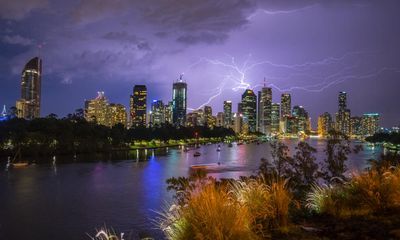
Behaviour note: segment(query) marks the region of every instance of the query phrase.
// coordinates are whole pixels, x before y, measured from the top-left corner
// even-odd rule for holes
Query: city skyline
[[[187,108],[197,108],[205,104],[213,107],[214,113],[222,112],[222,101],[231,100],[235,110],[245,88],[249,87],[255,92],[261,91],[264,76],[267,84],[274,92],[272,102],[280,103],[280,95],[288,89],[292,96],[292,106],[303,105],[311,117],[315,129],[318,116],[325,112],[336,113],[337,107],[334,100],[338,92],[345,91],[349,94],[348,104],[352,115],[360,116],[367,112],[379,112],[382,117],[381,126],[391,127],[399,124],[400,114],[394,103],[398,100],[397,94],[400,65],[398,60],[400,32],[395,26],[399,19],[397,12],[400,3],[395,1],[373,2],[343,1],[327,4],[320,1],[273,2],[241,1],[237,4],[227,3],[217,4],[213,1],[198,1],[163,3],[157,1],[146,3],[122,1],[112,6],[103,0],[96,4],[79,0],[74,4],[40,0],[21,8],[20,0],[7,2],[0,13],[2,36],[0,40],[2,80],[0,103],[9,107],[14,105],[20,94],[19,84],[21,71],[25,63],[37,55],[43,60],[42,93],[42,115],[53,113],[63,116],[82,106],[82,100],[90,98],[96,91],[105,91],[111,101],[121,103],[128,109],[129,101],[126,90],[136,85],[146,85],[149,89],[147,105],[154,99],[170,100],[172,81],[183,72],[188,86]]]

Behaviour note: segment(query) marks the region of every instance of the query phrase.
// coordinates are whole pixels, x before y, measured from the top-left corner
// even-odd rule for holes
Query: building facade
[[[319,116],[318,119],[318,135],[322,137],[326,137],[330,134],[329,133],[333,128],[332,116],[327,112],[325,112],[325,113]]]
[[[272,103],[271,108],[271,134],[275,135],[278,134],[279,134],[280,128],[280,104],[278,103]]]
[[[246,124],[248,124],[248,128],[249,132],[255,132],[257,129],[257,97],[254,92],[250,89],[246,89],[244,93],[242,95],[242,104],[241,108],[243,116],[244,119]]]
[[[178,81],[173,83],[173,90],[172,99],[173,107],[172,105],[173,117],[173,124],[176,126],[185,126],[186,121],[187,103],[187,85],[183,80],[181,75],[179,80]]]
[[[27,63],[22,71],[21,78],[21,97],[16,103],[17,113],[17,117],[22,118],[28,119],[32,119],[40,117],[41,99],[41,88],[42,66],[42,60],[36,56]]]
[[[223,107],[224,115],[224,127],[226,128],[230,128],[232,125],[233,118],[232,111],[232,102],[230,101],[224,101]]]
[[[258,126],[258,131],[266,135],[271,135],[271,126],[272,96],[272,89],[267,87],[263,87],[258,93],[258,116],[257,120]]]
[[[133,95],[130,96],[130,126],[133,127],[146,126],[147,120],[147,89],[145,85],[135,85],[133,89]]]
[[[281,117],[290,116],[291,116],[291,95],[288,93],[283,93],[281,96]]]
[[[151,126],[156,127],[158,127],[163,126],[161,125],[165,123],[165,107],[162,101],[163,100],[153,100],[152,104],[151,105],[151,118],[150,120]]]

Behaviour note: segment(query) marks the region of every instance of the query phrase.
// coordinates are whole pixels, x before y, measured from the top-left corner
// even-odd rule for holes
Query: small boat
[[[199,152],[195,152],[193,156],[196,157],[197,157],[201,156],[201,153]]]
[[[188,152],[189,150],[190,149],[186,147],[182,150],[185,152]]]
[[[14,168],[20,168],[27,167],[29,165],[28,162],[16,162],[18,163],[13,163],[10,165]]]
[[[220,152],[221,151],[221,147],[222,146],[218,145],[217,150],[217,152]]]
[[[233,145],[234,144],[230,143],[229,142],[228,147],[233,147]]]

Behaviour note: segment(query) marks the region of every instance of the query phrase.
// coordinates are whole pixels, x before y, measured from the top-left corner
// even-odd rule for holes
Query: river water
[[[201,164],[215,164],[220,161],[220,169],[210,175],[221,178],[236,178],[242,175],[249,175],[256,171],[262,157],[269,158],[270,150],[268,143],[258,145],[254,143],[230,147],[221,143],[221,152],[216,152],[217,144],[204,146],[198,149],[185,152],[180,148],[160,149],[156,151],[151,150],[132,153],[122,160],[105,160],[99,161],[97,157],[88,157],[87,162],[76,162],[52,164],[43,164],[31,165],[23,169],[13,169],[6,171],[4,161],[0,166],[0,239],[15,240],[25,239],[58,240],[90,239],[86,234],[94,235],[95,229],[105,225],[114,228],[116,232],[124,232],[127,239],[136,239],[140,236],[149,235],[157,239],[163,239],[162,233],[156,229],[153,221],[157,215],[156,211],[160,211],[172,197],[171,193],[166,190],[166,179],[171,177],[188,176],[190,165]],[[381,149],[364,145],[364,151],[356,155],[351,155],[347,167],[352,171],[358,171],[363,169],[368,165],[366,160],[379,157]],[[325,159],[323,152],[326,141],[313,139],[308,142],[318,150],[317,156],[319,160]],[[284,140],[293,150],[296,140]],[[195,151],[200,151],[201,157],[192,156]]]

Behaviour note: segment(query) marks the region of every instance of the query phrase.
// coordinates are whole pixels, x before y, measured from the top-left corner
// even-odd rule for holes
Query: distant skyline
[[[0,105],[14,106],[20,95],[21,73],[26,62],[37,55],[43,59],[41,116],[53,113],[62,116],[84,107],[84,99],[93,99],[98,91],[104,91],[107,98],[112,102],[124,104],[129,110],[129,97],[135,85],[147,85],[148,103],[155,99],[167,102],[172,100],[172,83],[183,73],[188,86],[188,108],[198,108],[206,103],[213,107],[213,113],[222,112],[224,100],[232,100],[233,112],[237,111],[236,107],[245,88],[249,87],[257,93],[261,88],[265,76],[267,85],[272,88],[273,102],[279,103],[282,92],[288,91],[292,96],[292,105],[302,105],[309,112],[315,129],[318,116],[326,111],[332,114],[338,111],[338,92],[347,91],[347,103],[352,115],[360,116],[365,113],[376,112],[381,114],[381,125],[388,127],[400,124],[399,92],[400,86],[400,30],[398,26],[400,1],[373,1],[341,0],[332,2],[312,0],[276,1],[235,0],[229,1],[199,0],[153,0],[145,1],[73,0],[69,1],[39,0],[1,0],[0,5]]]

